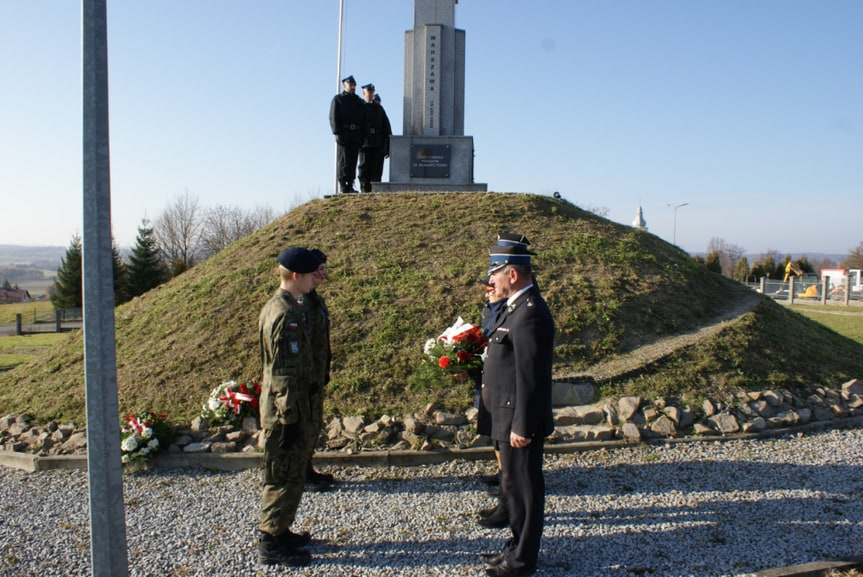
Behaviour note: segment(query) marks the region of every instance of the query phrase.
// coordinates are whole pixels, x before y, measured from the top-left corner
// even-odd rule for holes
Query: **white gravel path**
[[[863,429],[820,432],[777,439],[639,446],[546,456],[547,514],[539,571],[540,576],[740,576],[764,569],[863,554]],[[320,467],[344,480],[334,492],[305,494],[297,523],[314,534],[312,566],[296,569],[259,566],[254,542],[260,493],[259,470],[230,473],[185,469],[126,474],[124,483],[129,569],[132,576],[247,576],[296,575],[322,577],[484,576],[480,552],[499,550],[509,531],[478,527],[474,512],[493,503],[476,480],[477,473],[491,472],[490,462],[453,461],[445,464],[406,468]],[[25,472],[0,468],[0,576],[88,576],[90,563],[87,478],[84,471]]]

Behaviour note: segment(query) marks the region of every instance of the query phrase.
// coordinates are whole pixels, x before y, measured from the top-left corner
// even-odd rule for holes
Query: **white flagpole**
[[[342,56],[343,52],[342,45],[344,6],[344,0],[339,0],[339,14],[337,51],[338,49],[337,62],[336,95],[341,92]],[[335,169],[334,174],[334,195],[339,193],[338,168],[338,143],[335,144],[334,165]]]

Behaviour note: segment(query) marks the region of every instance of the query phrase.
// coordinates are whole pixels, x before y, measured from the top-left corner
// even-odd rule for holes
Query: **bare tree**
[[[745,255],[745,249],[737,245],[727,243],[723,239],[714,237],[709,241],[707,249],[708,255],[715,254],[719,261],[723,275],[733,279],[738,261]]]
[[[154,235],[161,251],[171,265],[174,276],[194,266],[200,250],[201,235],[203,227],[203,220],[197,196],[192,196],[187,189],[184,194],[175,199],[154,222]]]
[[[272,208],[257,206],[253,210],[246,211],[237,206],[218,205],[206,211],[201,238],[201,256],[205,259],[217,253],[232,243],[251,234],[270,223],[274,218]]]

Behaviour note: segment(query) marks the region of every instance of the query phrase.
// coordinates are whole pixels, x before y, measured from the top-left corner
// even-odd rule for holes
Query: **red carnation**
[[[444,369],[448,368],[450,364],[450,360],[448,356],[443,356],[438,360],[438,364],[440,368]]]
[[[459,351],[457,354],[457,358],[459,363],[465,363],[471,359],[474,356],[466,351]]]

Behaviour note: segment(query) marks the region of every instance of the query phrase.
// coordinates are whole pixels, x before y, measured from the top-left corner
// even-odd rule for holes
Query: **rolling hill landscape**
[[[641,346],[694,330],[748,299],[757,299],[749,312],[714,335],[669,353],[661,359],[601,380],[602,393],[611,396],[635,394],[694,402],[705,396],[732,398],[740,390],[774,387],[800,390],[862,377],[863,346],[752,292],[749,288],[709,271],[683,251],[648,232],[611,222],[563,200],[537,195],[490,193],[402,193],[329,197],[308,202],[158,288],[116,309],[117,377],[121,413],[146,409],[168,414],[170,421],[187,421],[198,414],[210,391],[224,380],[252,381],[260,378],[257,324],[258,312],[277,287],[277,255],[289,245],[317,247],[329,255],[330,280],[319,289],[330,309],[332,322],[333,369],[325,411],[330,414],[406,415],[434,401],[458,411],[473,403],[472,385],[451,381],[433,383],[422,379],[417,370],[425,341],[439,334],[459,316],[475,323],[479,318],[482,290],[478,283],[488,266],[488,249],[500,231],[520,232],[530,238],[537,280],[556,320],[555,378],[591,375],[593,367],[635,354]],[[39,358],[0,375],[0,414],[29,412],[36,420],[85,421],[83,334],[75,331]]]

